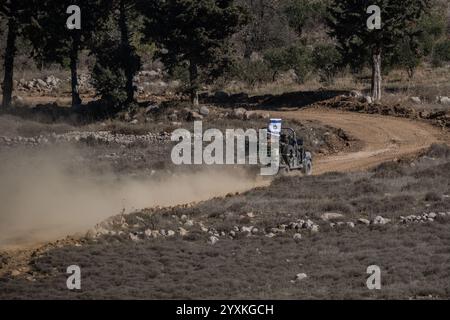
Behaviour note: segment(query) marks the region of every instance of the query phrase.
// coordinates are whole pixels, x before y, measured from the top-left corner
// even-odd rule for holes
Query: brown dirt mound
[[[321,102],[315,105],[317,107],[324,107],[328,108],[361,113],[385,115],[404,118],[423,120],[428,120],[433,124],[442,128],[450,128],[450,110],[444,111],[436,111],[418,110],[418,109],[398,104],[391,105],[387,104],[373,103],[369,104],[362,99],[346,96],[339,96],[332,99]]]

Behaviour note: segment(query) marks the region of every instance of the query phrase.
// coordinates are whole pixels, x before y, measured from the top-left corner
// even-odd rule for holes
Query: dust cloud
[[[83,162],[79,150],[66,148],[35,151],[25,150],[0,153],[0,247],[11,247],[51,241],[71,234],[84,232],[105,219],[117,214],[155,206],[168,206],[205,200],[232,192],[241,192],[268,183],[247,175],[243,169],[230,168],[219,170],[206,168],[199,171],[175,174],[167,174],[157,177],[133,177],[116,175],[110,169],[94,170]]]

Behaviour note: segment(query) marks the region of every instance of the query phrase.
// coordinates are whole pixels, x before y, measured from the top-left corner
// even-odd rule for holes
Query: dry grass
[[[354,299],[388,299],[429,298],[448,299],[450,295],[450,224],[448,219],[425,224],[398,225],[398,216],[433,211],[450,211],[450,200],[442,195],[450,195],[450,150],[444,146],[434,146],[427,154],[414,161],[384,164],[369,172],[348,174],[332,173],[317,177],[280,177],[270,187],[256,189],[240,195],[210,200],[189,208],[180,207],[138,212],[126,217],[130,226],[140,221],[137,217],[144,219],[155,228],[176,228],[179,220],[172,218],[184,214],[197,221],[203,221],[210,227],[227,231],[234,225],[254,225],[261,229],[273,227],[299,218],[310,217],[320,223],[320,232],[316,234],[304,233],[301,242],[294,242],[291,231],[271,239],[262,235],[238,237],[234,240],[223,238],[214,246],[206,243],[207,235],[194,228],[186,238],[148,240],[134,243],[126,236],[110,236],[102,238],[97,242],[86,240],[81,247],[67,246],[53,249],[33,259],[30,264],[38,279],[34,282],[6,277],[1,279],[0,298],[30,298],[109,299],[113,298],[164,299]],[[344,227],[333,229],[323,222],[318,221],[318,217],[325,211],[344,213],[346,222],[361,217],[373,218],[376,214],[393,219],[393,223],[383,226],[359,226],[354,229]],[[76,263],[83,268],[82,292],[69,292],[65,287],[65,267]],[[366,268],[374,263],[382,268],[382,291],[371,291],[366,288]],[[296,274],[305,272],[309,278],[299,283],[291,283]],[[254,219],[247,216],[247,212],[255,212]]]

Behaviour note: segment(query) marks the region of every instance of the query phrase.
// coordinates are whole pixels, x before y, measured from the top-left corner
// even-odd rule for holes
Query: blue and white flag
[[[274,135],[275,136],[280,136],[282,128],[282,119],[271,119],[270,122],[268,130],[270,134]]]

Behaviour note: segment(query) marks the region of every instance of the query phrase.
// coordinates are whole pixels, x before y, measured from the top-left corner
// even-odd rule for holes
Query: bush
[[[295,70],[297,77],[299,83],[303,83],[312,71],[312,51],[310,48],[303,45],[297,45],[283,48],[271,49],[265,53],[264,58],[267,62],[272,72],[274,79],[278,72],[283,72],[291,69]]]
[[[450,40],[445,40],[436,44],[435,48],[434,49],[432,57],[432,61],[433,65],[437,67],[449,62],[450,62]]]
[[[275,48],[269,50],[265,52],[264,56],[264,60],[268,63],[273,73],[272,80],[274,81],[276,80],[276,76],[279,72],[283,72],[287,71],[291,68],[291,64],[285,48]]]
[[[429,191],[431,192],[426,193],[424,200],[428,202],[437,202],[442,200],[442,197],[438,194],[435,192]]]
[[[339,67],[342,58],[339,52],[335,46],[330,44],[321,44],[314,48],[313,53],[313,59],[312,57],[314,67],[317,71],[320,77],[320,81],[329,84],[331,84],[339,69]]]
[[[401,68],[407,71],[409,77],[411,80],[414,76],[416,68],[420,65],[422,57],[421,49],[415,46],[411,39],[406,38],[398,43],[393,53],[385,63],[387,71],[395,67]]]

